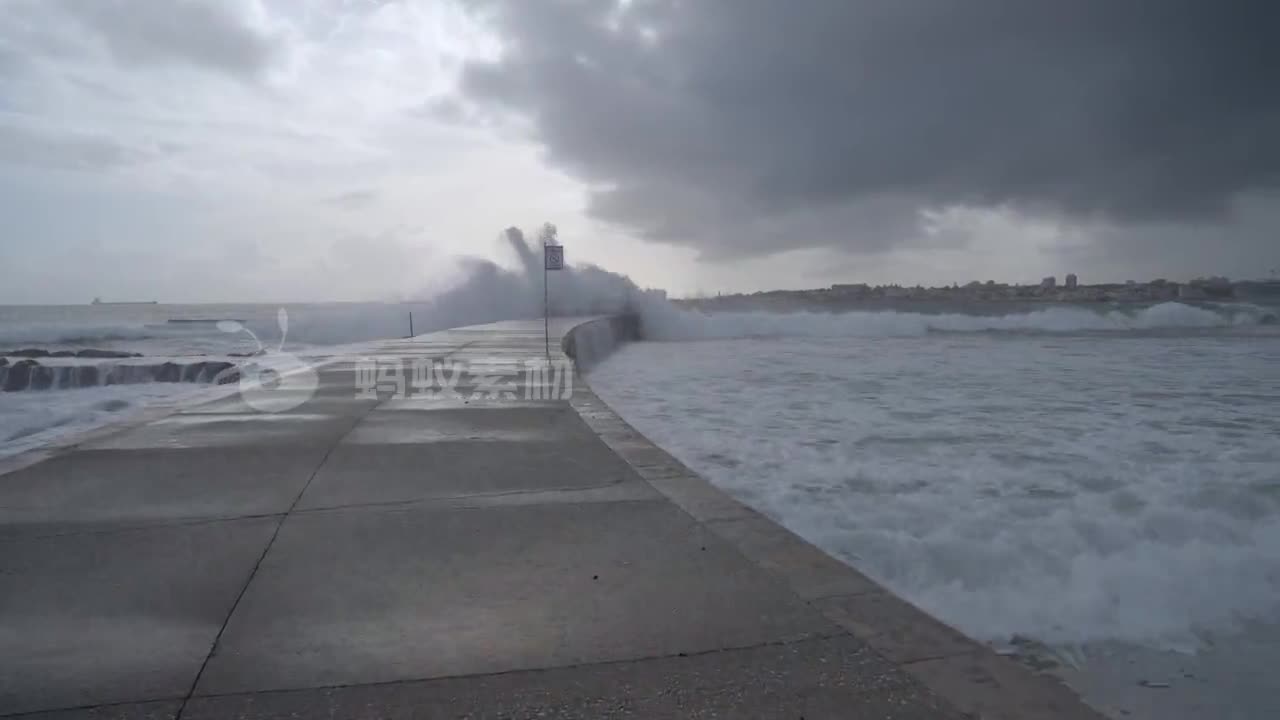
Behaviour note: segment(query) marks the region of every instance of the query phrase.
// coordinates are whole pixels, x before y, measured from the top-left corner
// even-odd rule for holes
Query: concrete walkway
[[[429,401],[357,396],[363,377],[349,361],[322,367],[315,397],[282,413],[257,413],[238,394],[97,438],[0,477],[0,715],[35,713],[48,718],[691,718],[825,718],[1094,717],[1069,691],[971,643],[707,484],[623,423],[576,377],[571,399],[529,400],[529,378],[516,378],[515,399]],[[491,384],[493,367],[543,354],[541,322],[466,328],[381,344],[376,351],[405,363],[468,362],[456,385],[465,395]],[[552,328],[558,337],[577,323],[562,320]]]

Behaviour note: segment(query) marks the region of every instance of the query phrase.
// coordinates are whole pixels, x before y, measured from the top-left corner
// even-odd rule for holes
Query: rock
[[[29,385],[33,368],[38,367],[38,363],[33,360],[28,359],[17,362],[7,368],[7,372],[2,390],[6,392],[10,392],[26,390]]]
[[[220,384],[225,384],[233,381],[226,378],[230,375],[235,375],[234,382],[239,380],[239,374],[235,371],[237,367],[235,364],[222,361],[210,361],[205,363],[205,371],[201,379],[204,382]]]
[[[90,365],[77,367],[76,387],[95,387],[99,385],[100,381],[100,375],[98,367]]]
[[[181,379],[182,382],[199,382],[206,363],[204,362],[188,364],[182,368]]]
[[[124,365],[106,367],[101,384],[107,385],[124,384],[133,384],[155,380],[156,367],[152,366]]]
[[[155,382],[179,382],[182,378],[182,366],[176,363],[170,362],[164,362],[156,371],[154,375]]]
[[[75,357],[86,358],[109,359],[117,359],[137,357],[142,357],[142,354],[119,351],[92,349],[84,349],[75,353]]]
[[[46,349],[34,348],[24,348],[10,351],[0,351],[0,355],[6,355],[14,357],[35,358],[53,357],[58,358],[69,358],[73,357],[103,359],[116,359],[138,357],[142,357],[141,353],[135,353],[120,351],[96,349],[83,349],[78,351],[66,350],[50,351]]]
[[[54,386],[56,377],[55,367],[37,365],[31,368],[28,389],[33,390],[47,390]]]
[[[0,357],[0,368],[5,367],[7,367],[9,363],[8,359],[3,357]]]

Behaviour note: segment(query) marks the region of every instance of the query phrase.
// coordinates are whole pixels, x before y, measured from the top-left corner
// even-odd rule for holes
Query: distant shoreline
[[[1066,304],[1089,306],[1112,305],[1148,305],[1170,302],[1242,303],[1280,301],[1280,281],[1230,282],[1223,278],[1212,278],[1183,283],[1160,280],[1138,283],[1084,285],[1075,283],[1059,285],[1049,277],[1039,285],[1013,285],[990,282],[938,287],[871,286],[864,284],[836,284],[828,288],[766,291],[672,300],[679,306],[693,309],[714,310],[789,309],[793,310],[920,309],[932,305],[942,308],[959,305],[1004,308],[1021,306],[1030,309],[1046,305]]]

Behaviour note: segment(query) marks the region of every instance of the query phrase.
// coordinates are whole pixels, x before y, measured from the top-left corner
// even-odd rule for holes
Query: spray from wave
[[[1238,303],[1216,306],[1167,303],[1150,307],[1107,308],[1052,306],[997,315],[965,312],[918,312],[913,309],[843,312],[731,312],[707,314],[667,300],[665,291],[641,289],[627,277],[592,265],[577,265],[549,274],[549,310],[558,317],[631,313],[638,316],[645,339],[663,341],[773,337],[891,337],[980,332],[1052,333],[1248,329],[1275,322],[1275,309]],[[279,339],[276,305],[171,306],[110,308],[111,315],[101,316],[102,308],[45,309],[43,317],[10,309],[0,315],[0,352],[35,347],[50,349],[105,348],[143,355],[146,359],[91,363],[92,367],[42,368],[30,387],[77,388],[75,395],[108,384],[111,377],[150,386],[178,366],[177,379],[187,378],[186,368],[204,365],[208,357],[250,354],[259,349],[244,333],[219,333],[215,320],[237,318],[243,327],[272,344]],[[426,289],[407,302],[286,305],[291,323],[286,350],[306,357],[313,348],[319,357],[331,355],[336,346],[408,335],[410,311],[415,335],[472,324],[540,317],[543,299],[542,251],[517,228],[509,228],[499,238],[515,262],[506,266],[487,260],[464,257],[451,285]],[[35,424],[24,420],[22,426],[7,429],[37,443]],[[74,417],[91,396],[83,395],[59,417]],[[210,318],[206,321],[172,322],[188,313]],[[169,389],[156,387],[136,392],[164,394]],[[95,408],[91,414],[108,414],[116,408]],[[59,425],[63,420],[51,418],[45,425]],[[6,419],[30,413],[4,413]],[[0,446],[7,435],[0,426]],[[133,367],[150,363],[151,369]]]
[[[1058,306],[999,315],[961,313],[928,313],[904,310],[856,311],[839,313],[755,311],[706,314],[668,301],[664,291],[640,288],[626,276],[588,265],[551,273],[549,300],[551,314],[562,316],[634,313],[640,317],[645,339],[662,341],[762,337],[841,337],[918,336],[930,333],[997,332],[1056,333],[1228,328],[1256,326],[1275,322],[1275,315],[1266,308],[1246,304],[1195,306],[1174,302],[1125,309]],[[509,228],[502,237],[517,259],[516,269],[505,269],[487,260],[464,260],[464,282],[430,299],[423,331],[503,320],[538,318],[542,312],[542,255],[517,228]]]
[[[1042,333],[1121,332],[1255,327],[1276,323],[1276,309],[1243,303],[1192,305],[1170,302],[1153,306],[1065,305],[1012,309],[1004,314],[992,314],[993,306],[926,312],[909,306],[894,310],[853,310],[839,313],[762,310],[706,313],[669,302],[664,291],[639,288],[629,277],[592,265],[576,265],[549,274],[548,299],[551,313],[559,317],[628,313],[639,315],[645,339],[664,341],[766,337],[907,337],[938,333],[995,332]],[[542,249],[514,227],[503,232],[500,239],[515,265],[509,268],[486,259],[461,258],[451,284],[426,288],[406,302],[286,305],[290,319],[289,347],[292,351],[408,335],[410,311],[415,334],[474,324],[541,317],[543,309]],[[0,349],[23,347],[103,347],[137,351],[147,355],[205,355],[251,351],[253,347],[232,342],[243,338],[213,332],[213,325],[173,323],[161,319],[130,324],[0,323]],[[277,335],[275,306],[225,306],[217,311],[239,319],[259,337],[273,338]]]
[[[503,232],[503,239],[518,263],[514,269],[504,268],[490,261],[471,258],[462,260],[464,281],[426,300],[425,329],[438,329],[490,322],[541,317],[543,306],[543,274],[541,249],[527,241],[522,231],[513,227]],[[665,292],[653,290],[640,290],[628,277],[591,265],[580,265],[549,273],[548,302],[552,315],[565,316],[609,314],[639,311],[643,308],[666,304]]]

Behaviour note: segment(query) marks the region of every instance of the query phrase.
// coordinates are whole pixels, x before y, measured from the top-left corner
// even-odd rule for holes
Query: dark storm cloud
[[[1029,2],[1025,0],[634,0],[617,4],[584,0],[473,0],[492,14],[505,46],[502,60],[469,65],[462,85],[471,100],[528,115],[553,162],[593,184],[592,213],[662,240],[693,245],[712,255],[756,254],[780,247],[833,246],[866,251],[882,249],[913,233],[917,209],[962,204],[1132,225],[1223,219],[1238,193],[1274,186],[1280,176],[1280,44],[1274,41],[1280,10],[1261,0],[1215,3],[1202,0]]]
[[[117,61],[127,64],[179,62],[240,76],[254,76],[268,66],[274,53],[272,39],[251,25],[238,11],[241,4],[218,0],[46,0],[99,38]]]

